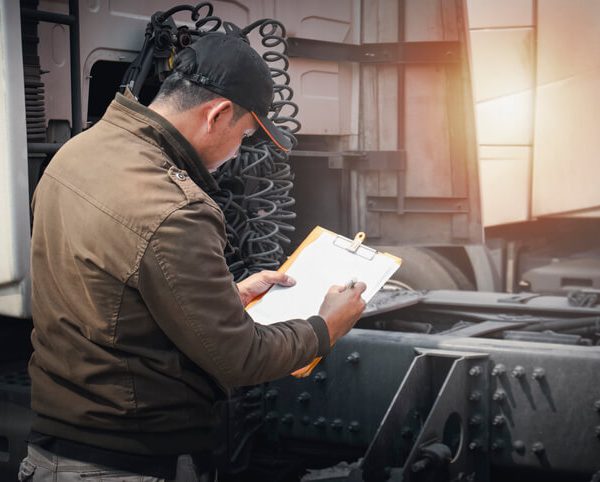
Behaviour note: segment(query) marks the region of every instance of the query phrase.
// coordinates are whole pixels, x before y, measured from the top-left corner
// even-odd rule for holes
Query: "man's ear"
[[[215,127],[218,121],[227,118],[227,114],[231,114],[233,110],[233,106],[231,101],[227,99],[221,99],[214,101],[214,104],[210,107],[207,118],[207,124],[208,132],[211,132]]]

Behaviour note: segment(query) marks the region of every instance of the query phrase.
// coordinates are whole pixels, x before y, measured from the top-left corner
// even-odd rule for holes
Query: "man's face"
[[[254,134],[257,127],[255,120],[249,112],[246,112],[240,117],[234,120],[233,109],[228,112],[224,112],[224,115],[215,121],[212,136],[211,148],[206,151],[203,156],[203,160],[209,171],[213,171],[229,160],[236,157],[239,153],[241,144],[244,139]]]

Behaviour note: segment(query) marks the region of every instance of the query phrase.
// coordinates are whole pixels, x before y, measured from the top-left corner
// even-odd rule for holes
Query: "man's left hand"
[[[244,306],[245,306],[255,298],[268,290],[271,286],[276,284],[288,287],[295,285],[295,280],[286,274],[274,271],[269,271],[265,270],[250,276],[237,284],[240,297]]]

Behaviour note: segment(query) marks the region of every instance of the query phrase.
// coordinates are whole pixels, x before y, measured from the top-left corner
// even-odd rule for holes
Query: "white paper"
[[[361,295],[365,302],[369,301],[399,267],[398,262],[388,256],[380,254],[373,255],[369,248],[362,248],[355,254],[340,246],[340,242],[350,245],[350,241],[330,233],[325,232],[301,252],[286,273],[297,281],[295,286],[289,287],[273,286],[260,301],[247,310],[254,321],[265,325],[296,318],[304,319],[317,314],[328,289],[333,285],[345,285],[353,279],[366,283],[368,289]]]

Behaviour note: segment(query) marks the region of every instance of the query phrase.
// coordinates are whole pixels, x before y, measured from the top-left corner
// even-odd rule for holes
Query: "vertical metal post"
[[[406,117],[405,112],[406,108],[405,93],[405,63],[397,63],[397,150],[402,151],[406,149],[405,126],[405,121]],[[405,170],[399,170],[396,172],[397,180],[397,213],[400,214],[404,213],[405,207],[405,199],[406,187]],[[405,24],[406,10],[405,0],[398,0],[398,43],[405,42],[406,30]]]
[[[69,0],[69,15],[75,18],[73,23],[69,26],[70,36],[71,91],[72,93],[72,136],[81,132],[83,127],[82,118],[81,80],[80,51],[80,37],[79,20],[79,7],[78,0]]]

